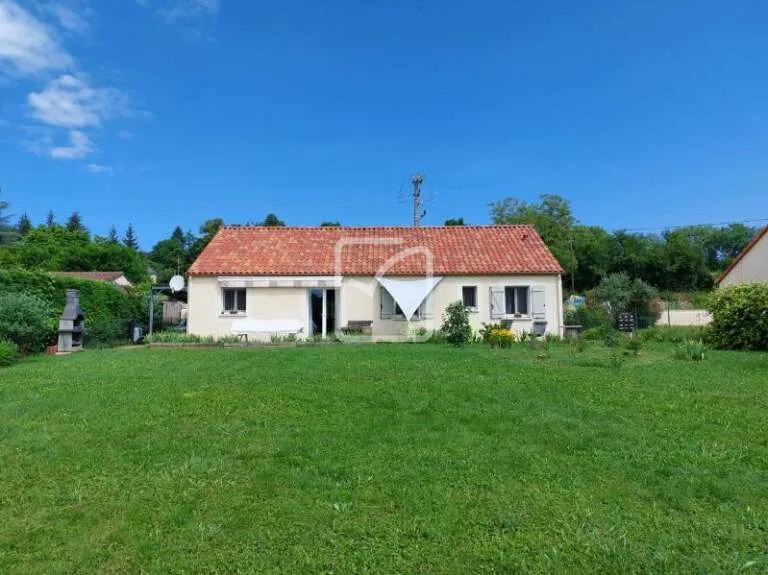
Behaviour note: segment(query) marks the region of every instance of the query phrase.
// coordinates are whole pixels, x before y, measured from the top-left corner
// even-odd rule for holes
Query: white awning
[[[407,279],[379,277],[378,281],[390,294],[403,312],[406,318],[412,317],[415,312],[434,288],[442,279],[442,277],[431,277],[415,279]]]

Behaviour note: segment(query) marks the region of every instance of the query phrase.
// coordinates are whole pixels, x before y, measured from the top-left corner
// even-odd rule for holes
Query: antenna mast
[[[423,214],[422,208],[421,187],[424,179],[424,175],[416,173],[412,176],[411,180],[413,187],[413,227],[419,227],[421,222],[421,218]]]

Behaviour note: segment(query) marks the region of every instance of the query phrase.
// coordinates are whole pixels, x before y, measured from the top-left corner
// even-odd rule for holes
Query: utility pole
[[[422,214],[421,197],[421,185],[424,179],[423,175],[418,173],[413,175],[411,180],[413,187],[413,226],[418,227],[420,226]]]

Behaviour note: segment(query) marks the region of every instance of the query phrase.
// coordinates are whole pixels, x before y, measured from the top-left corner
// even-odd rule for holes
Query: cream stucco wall
[[[192,334],[220,336],[229,335],[233,320],[243,316],[226,314],[222,314],[223,303],[221,285],[216,277],[190,277],[188,291],[189,304],[187,332]],[[257,287],[259,288],[246,288],[246,317],[257,319],[301,319],[306,325],[309,313],[309,297],[306,288],[273,287],[269,288]]]
[[[758,241],[741,259],[720,282],[720,287],[745,283],[768,282],[768,233],[765,233]]]
[[[337,293],[337,326],[345,326],[350,321],[372,321],[374,335],[398,335],[422,326],[430,330],[439,328],[444,310],[450,303],[461,299],[463,286],[477,286],[478,310],[470,312],[470,320],[474,330],[479,330],[483,324],[500,321],[490,317],[490,287],[519,286],[540,287],[544,292],[547,333],[560,333],[562,326],[561,281],[557,275],[513,276],[445,276],[437,285],[431,295],[431,311],[424,319],[407,322],[402,319],[380,319],[380,285],[370,277],[345,277]],[[241,316],[222,314],[222,285],[218,278],[194,276],[189,281],[188,333],[218,336],[229,335],[233,319]],[[301,321],[305,326],[304,334],[309,333],[309,287],[247,287],[246,317],[257,319],[292,319]],[[512,327],[516,332],[532,331],[533,318],[514,318]]]

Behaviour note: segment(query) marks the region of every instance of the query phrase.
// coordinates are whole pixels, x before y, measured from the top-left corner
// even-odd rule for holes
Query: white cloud
[[[69,134],[69,145],[53,147],[49,149],[50,156],[54,159],[82,159],[93,153],[93,145],[88,135],[81,131],[77,130],[72,130]]]
[[[91,163],[86,165],[85,168],[89,173],[98,174],[108,174],[110,175],[114,173],[114,169],[110,166],[98,164]]]
[[[60,26],[71,32],[79,34],[83,34],[87,32],[90,26],[88,20],[84,15],[90,12],[83,6],[78,5],[76,10],[73,3],[56,2],[49,2],[43,6],[43,11],[48,13],[56,19]]]
[[[84,80],[69,74],[65,74],[51,81],[42,92],[33,92],[28,95],[28,103],[32,116],[42,122],[55,126],[69,128],[81,128],[100,125],[102,121],[115,116],[127,115],[128,111],[128,99],[122,92],[113,88],[93,88]]]
[[[168,22],[174,22],[198,18],[215,17],[221,9],[221,0],[175,0],[164,8],[159,8],[158,13]]]
[[[72,58],[57,42],[51,29],[12,0],[0,0],[0,71],[4,70],[10,74],[36,75],[49,71],[70,69],[74,64]]]

